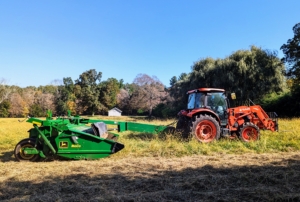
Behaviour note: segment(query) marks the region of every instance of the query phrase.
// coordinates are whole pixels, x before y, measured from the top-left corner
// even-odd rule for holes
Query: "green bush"
[[[0,103],[0,117],[4,118],[9,117],[10,102],[6,101],[2,101],[4,102]]]

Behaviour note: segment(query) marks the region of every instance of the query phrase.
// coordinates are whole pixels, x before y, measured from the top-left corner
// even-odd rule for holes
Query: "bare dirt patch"
[[[113,157],[92,161],[58,161],[31,163],[9,161],[0,163],[0,201],[7,201],[300,201],[300,152],[292,153],[260,154],[228,155],[219,155],[205,156],[201,155],[178,158],[146,157],[133,158],[127,157],[122,159]]]

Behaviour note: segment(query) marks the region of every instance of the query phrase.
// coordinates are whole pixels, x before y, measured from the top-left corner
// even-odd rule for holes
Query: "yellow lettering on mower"
[[[77,144],[72,144],[71,147],[74,148],[81,148],[81,145]]]

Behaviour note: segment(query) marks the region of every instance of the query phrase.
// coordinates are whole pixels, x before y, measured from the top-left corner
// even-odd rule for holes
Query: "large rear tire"
[[[194,122],[193,121],[192,132],[193,134],[197,140],[203,143],[207,143],[211,142],[220,138],[220,126],[216,119],[209,115],[200,115],[198,118],[197,116]]]
[[[248,122],[244,124],[240,129],[239,138],[243,141],[245,142],[256,141],[259,139],[260,135],[259,128],[255,125],[252,123]]]
[[[28,139],[21,140],[16,146],[14,150],[14,155],[17,161],[28,161],[35,162],[40,160],[40,155],[36,154],[25,154],[23,151],[24,148],[34,148],[35,146],[35,139],[28,138]]]

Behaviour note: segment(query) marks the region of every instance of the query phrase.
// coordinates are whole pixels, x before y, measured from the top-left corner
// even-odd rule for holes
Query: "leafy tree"
[[[235,92],[242,102],[248,99],[255,101],[261,100],[265,94],[275,92],[281,92],[285,87],[285,78],[283,73],[285,68],[283,64],[277,56],[276,52],[272,51],[264,50],[253,45],[250,50],[241,50],[237,51],[225,59],[216,59],[208,58],[202,59],[194,63],[192,67],[192,72],[182,78],[170,89],[171,95],[177,99],[177,103],[183,103],[186,98],[184,95],[189,90],[202,87],[222,88],[229,92]]]
[[[100,94],[100,87],[99,85],[101,80],[102,74],[101,72],[97,73],[96,69],[91,69],[81,74],[77,80],[75,80],[75,88],[77,88],[77,90],[75,89],[77,93],[77,98],[79,98],[79,105],[80,105],[83,112],[94,115],[96,112],[103,109],[103,106],[99,100]]]
[[[174,108],[173,104],[167,103],[161,103],[157,105],[153,110],[153,115],[156,117],[167,118],[171,117],[175,117],[178,112],[178,111],[173,110],[177,108]]]
[[[67,78],[63,78],[63,83],[65,87],[68,91],[69,92],[73,92],[74,87],[74,83],[72,79],[70,78],[72,77],[65,77]]]
[[[6,100],[0,103],[0,117],[4,118],[9,117],[10,102],[7,100]]]
[[[179,81],[187,79],[188,75],[187,73],[181,73],[178,79]]]
[[[124,80],[122,79],[120,79],[118,83],[119,83],[119,89],[120,89],[124,88],[125,84],[124,85]]]
[[[35,104],[31,105],[29,110],[30,114],[30,116],[37,117],[43,117],[47,114],[45,112],[39,104]]]
[[[286,62],[289,68],[287,72],[287,76],[293,78],[295,83],[293,84],[299,85],[300,83],[300,23],[297,23],[293,28],[294,36],[292,39],[288,39],[287,43],[282,45],[280,49],[283,51],[284,55],[284,56],[282,59],[283,62]]]
[[[73,81],[70,76],[65,78],[63,78],[63,84],[65,85],[58,86],[58,89],[56,95],[55,93],[56,107],[57,113],[60,115],[65,115],[69,112],[67,111],[70,110],[72,114],[76,114],[76,99],[74,90],[75,86]]]
[[[63,86],[59,86],[58,88],[58,92],[55,97],[55,104],[56,112],[58,116],[62,115],[66,115],[67,113],[68,108],[67,107],[64,97],[64,92],[65,88]]]
[[[117,105],[117,96],[120,90],[120,88],[119,90],[120,84],[117,79],[113,78],[109,78],[107,81],[103,81],[101,84],[100,96],[99,99],[101,103],[102,107],[102,111],[110,109],[115,106]]]
[[[44,93],[49,93],[53,94],[57,92],[57,86],[53,85],[48,85],[44,86],[40,86],[36,89]]]
[[[177,80],[177,78],[178,77],[174,76],[170,79],[170,86],[174,86],[172,85],[176,84]]]
[[[287,43],[282,45],[280,49],[283,51],[284,56],[282,60],[287,66],[286,76],[288,77],[287,84],[292,91],[287,93],[274,102],[273,101],[273,106],[277,106],[279,108],[284,109],[283,114],[291,117],[300,116],[300,104],[299,100],[300,92],[300,23],[296,23],[293,28],[294,37],[292,39],[288,39]]]

